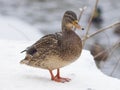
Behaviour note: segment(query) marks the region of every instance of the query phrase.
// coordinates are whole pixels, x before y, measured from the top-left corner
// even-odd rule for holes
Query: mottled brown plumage
[[[71,79],[61,78],[59,74],[59,68],[63,67],[67,65],[68,65],[76,60],[80,56],[82,49],[82,44],[81,40],[77,34],[72,30],[73,26],[80,29],[80,25],[79,27],[77,20],[77,17],[75,13],[71,11],[66,11],[63,17],[62,24],[62,32],[60,33],[50,34],[43,37],[30,47],[29,47],[24,51],[26,51],[26,55],[25,59],[21,61],[21,63],[26,64],[31,66],[45,69],[49,70],[51,75],[51,79],[58,82],[65,82],[70,80]],[[55,70],[53,69],[57,69],[57,74],[55,77],[52,73],[52,70]]]

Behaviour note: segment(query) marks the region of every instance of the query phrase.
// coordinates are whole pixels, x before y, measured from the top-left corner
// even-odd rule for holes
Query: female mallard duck
[[[62,24],[62,32],[60,33],[50,34],[43,37],[34,44],[33,45],[29,47],[25,50],[23,51],[26,51],[26,55],[25,59],[20,62],[20,63],[29,65],[30,66],[41,68],[49,70],[51,76],[51,80],[53,80],[57,82],[68,82],[71,80],[68,78],[64,78],[60,77],[60,72],[59,70],[60,68],[65,66],[68,65],[73,62],[80,56],[82,49],[82,44],[81,40],[77,34],[72,30],[73,26],[79,29],[81,29],[80,25],[78,25],[78,22],[77,17],[75,13],[71,11],[66,11],[63,17]],[[55,76],[53,75],[52,70],[55,70],[53,69],[57,69],[57,75]]]

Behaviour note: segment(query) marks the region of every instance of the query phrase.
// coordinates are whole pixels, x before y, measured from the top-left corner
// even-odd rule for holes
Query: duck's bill
[[[84,28],[83,28],[77,23],[74,24],[75,28],[76,28],[80,30],[84,30]]]
[[[77,29],[81,29],[81,26],[78,24],[74,24],[74,25]]]

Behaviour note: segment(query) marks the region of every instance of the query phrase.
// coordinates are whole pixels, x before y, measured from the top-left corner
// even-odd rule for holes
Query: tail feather
[[[27,60],[22,60],[21,59],[20,64],[28,64],[30,62]]]
[[[27,54],[25,58],[19,62],[22,64],[29,64],[30,60],[31,62],[32,56],[28,54]]]
[[[28,50],[24,50],[19,53],[27,52],[26,51]]]

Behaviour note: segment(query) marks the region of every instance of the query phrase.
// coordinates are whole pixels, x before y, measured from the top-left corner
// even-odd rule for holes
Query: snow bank
[[[13,40],[22,40],[26,41],[33,40],[37,40],[42,36],[44,35],[37,30],[31,26],[26,23],[15,18],[7,17],[2,17],[1,15],[0,20],[0,30],[1,28],[0,33],[0,38],[4,39]]]
[[[26,48],[28,46],[32,44],[31,42],[22,42],[6,40],[7,41],[1,40],[0,41],[0,51],[1,49],[0,56],[0,90],[120,90],[120,80],[104,75],[101,71],[98,70],[94,62],[93,58],[89,52],[89,51],[84,50],[83,49],[82,54],[78,60],[72,64],[68,66],[61,69],[61,72],[62,76],[71,78],[72,79],[71,82],[63,83],[58,83],[50,80],[50,76],[48,71],[46,70],[35,68],[24,65],[19,64],[20,60],[24,58],[24,54],[19,53]]]

